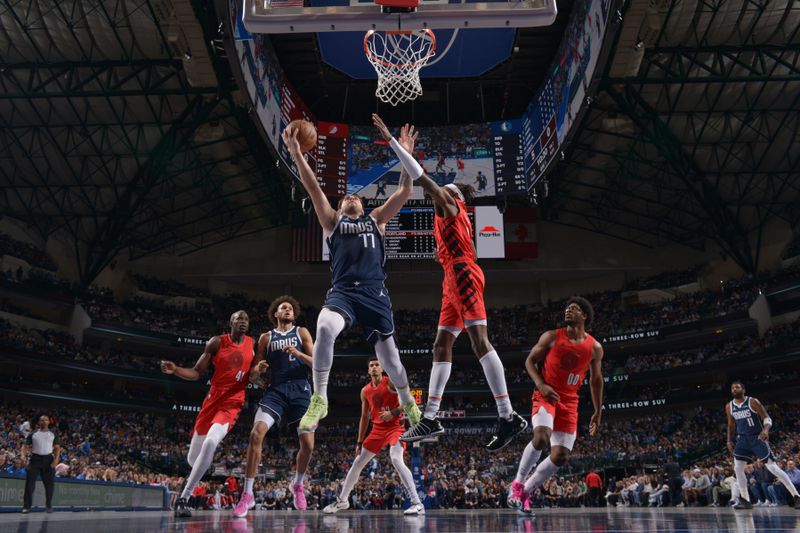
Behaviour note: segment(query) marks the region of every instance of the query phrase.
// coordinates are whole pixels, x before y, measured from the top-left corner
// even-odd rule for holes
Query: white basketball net
[[[419,76],[421,69],[435,53],[436,43],[433,31],[429,30],[393,32],[371,31],[366,32],[364,46],[366,56],[375,69],[378,76],[377,88],[375,94],[379,99],[394,106],[415,99],[423,93]]]

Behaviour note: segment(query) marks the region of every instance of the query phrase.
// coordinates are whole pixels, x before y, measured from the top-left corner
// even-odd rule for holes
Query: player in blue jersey
[[[755,457],[764,463],[766,467],[784,486],[793,498],[795,509],[800,510],[800,495],[788,476],[774,460],[768,443],[769,431],[772,426],[772,421],[763,405],[756,398],[745,396],[745,387],[741,381],[734,381],[731,386],[732,401],[726,404],[727,426],[727,447],[734,457],[734,468],[740,494],[738,502],[734,505],[734,509],[752,509],[748,489],[748,484],[745,472],[745,465]]]
[[[270,382],[258,406],[248,445],[244,490],[233,512],[234,516],[244,517],[255,504],[253,493],[254,478],[260,462],[264,437],[271,427],[283,420],[289,425],[297,424],[309,406],[311,395],[311,386],[308,380],[309,369],[312,365],[313,341],[308,329],[296,326],[296,321],[301,312],[299,301],[290,296],[284,295],[273,300],[268,309],[268,318],[275,328],[259,337],[250,382],[259,382],[262,374],[269,369]],[[296,474],[291,486],[296,510],[304,510],[307,506],[303,485],[305,475],[314,446],[314,433],[304,432],[298,429],[299,449],[296,459]]]
[[[297,131],[288,127],[283,134],[283,139],[298,169],[301,183],[310,197],[330,250],[330,262],[332,273],[332,287],[328,292],[317,322],[317,337],[313,355],[313,375],[314,391],[309,408],[299,425],[302,430],[313,431],[328,412],[327,387],[333,356],[334,343],[339,334],[347,327],[357,322],[361,324],[368,341],[372,343],[379,362],[396,387],[401,405],[412,423],[416,424],[422,416],[411,394],[406,371],[401,362],[399,351],[394,338],[394,325],[390,298],[384,282],[386,277],[384,266],[385,257],[384,236],[386,223],[398,213],[411,194],[412,184],[409,174],[402,170],[397,189],[389,196],[385,203],[366,216],[361,199],[355,195],[346,195],[339,202],[337,211],[333,209],[324,194],[313,172],[303,157],[297,138]],[[401,144],[407,151],[412,151],[416,135],[414,128],[407,125],[402,128],[400,140],[394,139],[380,118],[373,113],[373,122],[387,143]]]

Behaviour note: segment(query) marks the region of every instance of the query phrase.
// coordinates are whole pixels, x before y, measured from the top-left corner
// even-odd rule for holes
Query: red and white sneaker
[[[294,507],[298,510],[307,510],[307,501],[304,492],[304,488],[302,483],[297,484],[293,484],[291,488],[293,495],[293,499]]]
[[[508,507],[520,509],[522,505],[525,492],[524,489],[524,483],[514,480],[511,485],[511,491],[508,497],[507,501]]]
[[[235,507],[232,512],[233,516],[241,518],[246,516],[249,509],[255,508],[255,499],[253,494],[243,492],[239,501]]]

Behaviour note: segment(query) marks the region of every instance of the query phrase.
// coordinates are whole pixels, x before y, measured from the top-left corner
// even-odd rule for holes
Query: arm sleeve
[[[424,170],[414,157],[403,148],[395,138],[392,138],[389,144],[399,159],[402,165],[412,179],[412,180],[416,180],[422,176],[424,172]]]

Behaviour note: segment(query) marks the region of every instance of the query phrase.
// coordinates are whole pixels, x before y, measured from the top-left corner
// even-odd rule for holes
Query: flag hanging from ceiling
[[[505,212],[504,216],[505,242],[505,255],[506,259],[525,259],[538,257],[538,244],[536,231],[537,213],[536,209],[532,208],[508,208]]]

